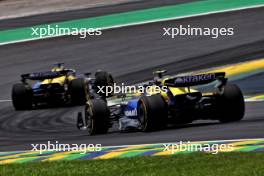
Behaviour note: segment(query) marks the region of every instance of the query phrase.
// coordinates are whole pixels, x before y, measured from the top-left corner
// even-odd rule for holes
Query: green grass
[[[169,176],[167,175],[188,176],[240,176],[264,176],[264,153],[250,152],[252,153],[223,153],[215,155],[202,153],[190,154],[181,154],[173,156],[157,157],[138,157],[122,159],[98,160],[90,160],[82,161],[78,160],[72,161],[37,162],[33,163],[13,164],[4,165],[0,166],[0,176],[17,176],[21,175],[25,176],[38,175],[49,176],[53,175],[60,176],[80,175],[84,176],[93,175],[93,176],[98,175],[106,176],[111,175],[115,176],[120,175],[152,175],[150,176],[161,175]]]

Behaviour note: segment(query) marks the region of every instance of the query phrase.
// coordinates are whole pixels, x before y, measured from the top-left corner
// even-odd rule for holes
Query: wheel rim
[[[141,127],[142,130],[145,129],[146,123],[146,115],[143,105],[140,105],[139,110],[139,117],[138,115]]]
[[[88,130],[90,134],[93,132],[93,119],[92,119],[90,114],[89,111],[90,110],[86,110],[86,115],[85,113],[86,118],[85,118],[87,122],[87,124]]]

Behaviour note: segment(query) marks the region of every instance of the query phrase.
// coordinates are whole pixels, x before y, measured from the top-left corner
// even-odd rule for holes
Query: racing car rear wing
[[[209,73],[196,75],[182,76],[175,77],[167,80],[166,79],[164,83],[166,86],[177,87],[188,87],[195,86],[199,85],[208,84],[212,82],[217,80],[220,81],[220,86],[226,83],[227,79],[226,77],[225,79],[225,72],[217,72],[215,73]]]
[[[23,74],[21,75],[22,81],[29,79],[30,80],[38,80],[49,79],[53,79],[64,75],[63,73],[59,72],[47,71],[49,72],[39,72],[35,73]]]

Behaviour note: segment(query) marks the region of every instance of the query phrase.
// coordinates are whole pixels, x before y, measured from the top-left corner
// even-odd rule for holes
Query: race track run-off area
[[[162,143],[175,143],[179,141],[195,141],[202,143],[206,142],[211,144],[220,143],[232,143],[236,147],[231,151],[263,151],[264,101],[264,29],[264,0],[235,0],[231,2],[226,0],[206,0],[131,11],[104,15],[95,17],[80,18],[45,24],[20,27],[0,30],[0,57],[1,61],[0,70],[0,160],[1,164],[39,161],[83,159],[101,159],[143,156],[170,155],[163,152]],[[76,69],[79,73],[94,72],[98,69],[110,71],[120,83],[137,84],[152,79],[152,71],[159,69],[166,69],[170,75],[225,71],[230,82],[235,83],[241,87],[246,101],[246,112],[243,120],[235,123],[221,124],[217,121],[196,121],[191,124],[173,127],[160,131],[145,133],[141,132],[129,133],[121,133],[116,129],[111,129],[108,135],[88,136],[87,132],[77,130],[76,125],[76,117],[78,112],[83,110],[83,107],[65,107],[24,111],[14,111],[11,100],[11,89],[13,84],[19,82],[20,74],[48,70],[55,62],[64,62],[67,66]],[[235,32],[233,36],[226,36],[216,39],[203,36],[181,36],[175,39],[163,38],[163,27],[174,27],[179,25],[186,25],[206,27],[233,27]],[[85,27],[102,28],[103,35],[98,37],[89,37],[84,39],[74,36],[45,36],[41,39],[31,35],[33,27],[47,27],[47,25],[65,27]],[[103,150],[99,152],[89,152],[84,155],[77,152],[47,152],[41,153],[32,151],[32,144],[46,143],[49,141],[73,144],[102,144]],[[120,8],[117,4],[115,8]]]

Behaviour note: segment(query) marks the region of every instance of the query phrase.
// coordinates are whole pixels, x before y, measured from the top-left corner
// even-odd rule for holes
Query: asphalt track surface
[[[59,12],[37,15],[36,15],[28,17],[23,17],[11,19],[4,20],[0,21],[0,30],[10,29],[13,28],[29,26],[47,23],[59,22],[63,21],[83,18],[100,16],[105,15],[118,13],[130,11],[135,10],[139,10],[143,9],[159,7],[169,5],[173,5],[191,2],[198,1],[196,0],[161,0],[163,1],[157,0],[142,0],[140,1],[139,1],[123,3],[116,5],[110,5],[91,8],[85,9],[75,10],[63,12]]]
[[[0,48],[0,99],[10,99],[10,91],[13,84],[19,81],[19,75],[22,73],[47,70],[55,62],[62,61],[81,72],[94,71],[101,69],[111,71],[119,82],[134,83],[151,78],[153,69],[162,68],[168,69],[173,74],[248,60],[264,57],[264,8],[254,9],[192,18],[117,29],[104,31],[103,36],[95,38],[91,37],[84,40],[77,37],[63,37],[2,46]],[[0,107],[0,151],[31,149],[30,143],[45,143],[49,140],[53,141],[57,140],[61,143],[100,143],[104,145],[116,145],[169,142],[195,140],[208,140],[246,138],[257,138],[264,137],[263,125],[264,127],[263,107],[264,103],[260,102],[246,103],[246,116],[241,122],[226,124],[220,124],[216,121],[198,121],[192,124],[173,127],[163,131],[148,133],[126,133],[112,132],[106,135],[88,136],[86,132],[78,131],[76,127],[76,113],[84,108],[82,107],[59,108],[17,112],[13,108],[11,102],[1,102]],[[179,24],[203,27],[235,27],[235,35],[231,37],[221,37],[215,40],[208,37],[178,37],[174,39],[164,38],[162,27],[174,27]],[[245,94],[250,94],[263,92],[263,74],[235,82],[241,85]]]

